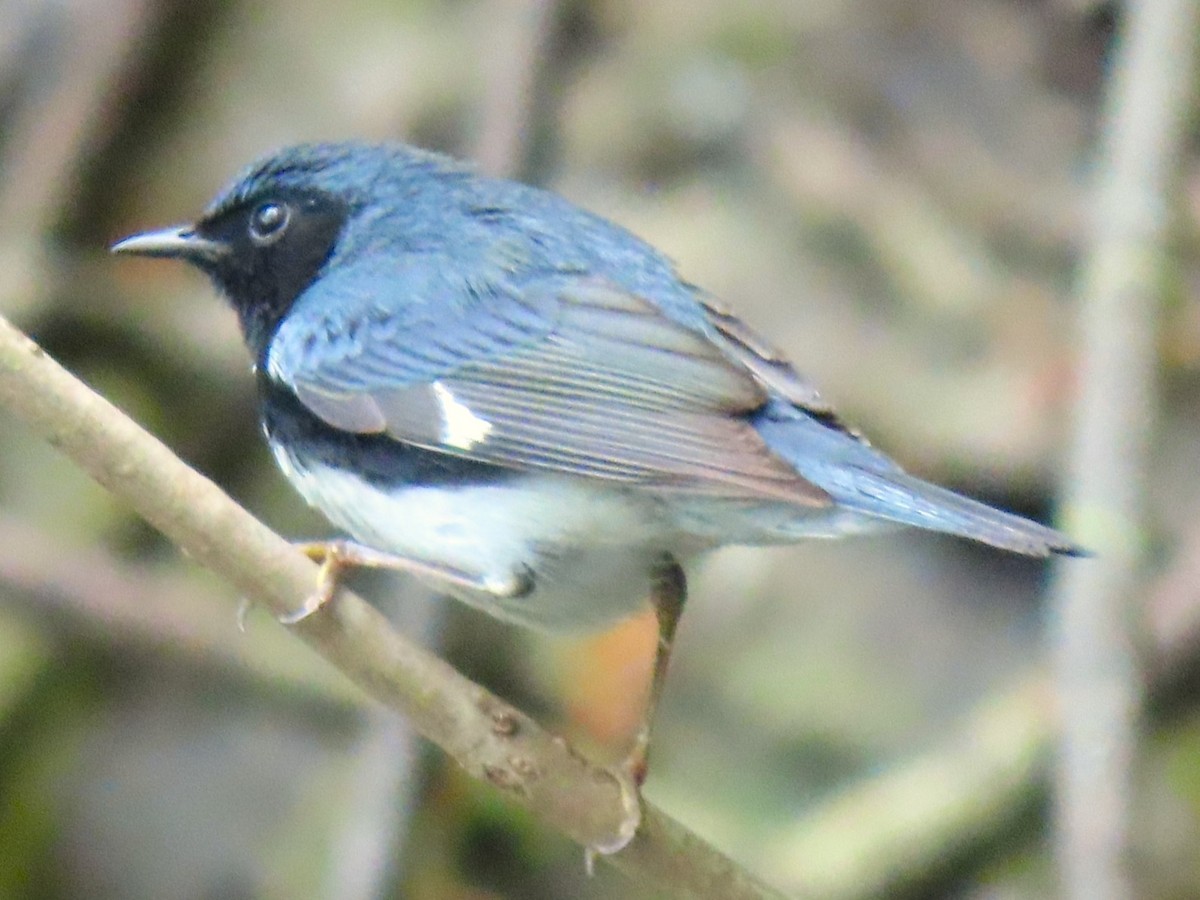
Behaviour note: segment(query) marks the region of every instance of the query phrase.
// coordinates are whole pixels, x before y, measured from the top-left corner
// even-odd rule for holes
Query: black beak
[[[111,247],[112,253],[126,253],[153,257],[178,258],[197,264],[214,263],[224,256],[228,248],[222,243],[199,236],[192,225],[184,225],[133,235],[118,242]]]

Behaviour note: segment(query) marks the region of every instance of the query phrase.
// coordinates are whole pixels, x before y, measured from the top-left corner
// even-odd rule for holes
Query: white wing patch
[[[442,422],[440,439],[444,444],[466,451],[485,440],[493,428],[492,424],[474,413],[466,405],[459,401],[441,381],[433,383],[432,387],[439,404]]]

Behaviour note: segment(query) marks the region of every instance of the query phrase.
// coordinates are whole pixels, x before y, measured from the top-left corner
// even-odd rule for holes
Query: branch
[[[162,654],[228,677],[240,678],[263,689],[294,694],[298,700],[325,703],[336,709],[359,712],[363,706],[362,692],[335,669],[299,655],[292,638],[255,617],[247,625],[248,634],[229,640],[235,608],[229,596],[204,589],[195,579],[149,567],[121,562],[99,549],[65,545],[62,539],[21,521],[0,514],[0,580],[9,590],[0,592],[0,603],[50,621],[54,626],[123,651]]]
[[[1000,844],[1023,814],[1044,799],[1058,720],[1053,699],[1054,681],[1041,661],[1015,676],[1008,686],[984,699],[945,739],[916,758],[849,787],[778,832],[762,854],[764,872],[773,882],[803,891],[811,900],[862,900],[873,897],[914,895],[911,887],[935,883],[947,873],[961,874],[962,859],[977,867],[993,859],[980,849]],[[1200,527],[1198,523],[1182,540],[1170,563],[1152,582],[1139,587],[1139,625],[1149,639],[1143,661],[1153,726],[1169,716],[1171,699],[1185,690],[1187,704],[1194,705],[1196,672],[1200,667]]]
[[[552,99],[554,70],[552,55],[562,14],[558,0],[492,0],[490,6],[488,48],[481,57],[484,92],[478,134],[472,155],[484,172],[525,181],[542,181],[546,173],[537,168],[542,132],[553,118]]]
[[[1029,808],[1044,782],[1055,727],[1049,679],[1041,666],[1032,669],[1004,690],[987,698],[946,739],[911,761],[846,789],[775,835],[764,853],[764,869],[773,880],[816,900],[862,900],[875,897],[927,895],[923,888],[957,870],[984,847],[993,846],[1021,812]]]
[[[393,630],[385,618],[358,597],[343,590],[336,601],[292,627],[293,631],[370,695],[407,716],[417,731],[444,749],[472,776],[488,782],[585,847],[612,843],[624,818],[619,788],[611,774],[581,758],[528,717],[459,674],[449,665]],[[165,446],[51,360],[35,343],[0,317],[0,403],[146,519],[202,565],[219,574],[244,595],[282,617],[299,606],[315,587],[315,565],[233,502],[217,486],[182,463]],[[643,804],[643,821],[636,837],[620,854],[606,858],[620,870],[684,897],[756,898],[781,896],[650,804]]]
[[[1165,243],[1169,213],[1168,192],[1185,139],[1185,127],[1194,76],[1199,6],[1194,0],[1141,0],[1127,5],[1106,106],[1106,132],[1100,147],[1089,240],[1076,288],[1081,299],[1082,353],[1079,374],[1080,393],[1065,507],[1066,529],[1099,554],[1085,565],[1062,566],[1057,572],[1052,615],[1062,733],[1056,775],[1057,849],[1065,897],[1098,900],[1132,896],[1130,831],[1131,781],[1141,697],[1140,675],[1134,662],[1130,604],[1145,560],[1145,486],[1156,403],[1157,325],[1161,281],[1168,263]]]

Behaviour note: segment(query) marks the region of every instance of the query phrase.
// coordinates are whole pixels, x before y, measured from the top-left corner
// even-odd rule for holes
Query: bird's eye
[[[290,207],[286,204],[277,202],[267,202],[257,207],[251,215],[249,222],[249,233],[252,240],[261,245],[269,244],[280,238],[285,231],[291,215]]]

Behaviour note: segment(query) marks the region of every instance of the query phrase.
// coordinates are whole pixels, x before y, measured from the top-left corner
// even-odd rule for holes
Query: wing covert
[[[746,417],[768,397],[757,377],[704,335],[672,320],[650,302],[598,281],[568,275],[517,286],[457,282],[452,270],[434,271],[424,266],[420,272],[377,273],[367,280],[351,272],[326,276],[317,283],[318,296],[302,295],[272,342],[266,362],[269,376],[289,386],[308,409],[334,427],[362,433],[385,433],[397,440],[507,467],[546,470],[625,483],[754,500],[772,499],[814,506],[827,506],[830,498],[769,451]]]

